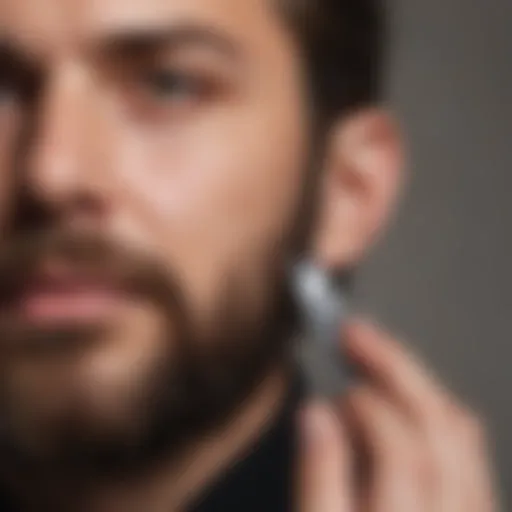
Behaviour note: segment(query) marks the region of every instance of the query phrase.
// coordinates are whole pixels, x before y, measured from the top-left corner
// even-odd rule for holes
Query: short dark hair
[[[378,102],[381,98],[386,36],[386,27],[383,0],[273,0],[278,2],[285,15],[290,27],[296,36],[307,64],[306,77],[314,103],[315,114],[325,123],[329,123],[349,111],[355,110],[366,105]]]

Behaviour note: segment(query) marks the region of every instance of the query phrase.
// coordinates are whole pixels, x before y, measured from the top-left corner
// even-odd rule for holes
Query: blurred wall
[[[495,443],[503,490],[508,502],[512,503],[512,130],[512,0],[395,0],[391,2],[394,31],[394,48],[389,80],[389,97],[404,126],[410,148],[409,183],[406,197],[392,230],[365,266],[358,280],[359,306],[399,333],[419,350],[451,387],[487,416]]]

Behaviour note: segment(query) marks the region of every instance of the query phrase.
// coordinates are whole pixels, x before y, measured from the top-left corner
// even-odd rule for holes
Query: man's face
[[[109,443],[112,438],[141,443],[155,416],[184,417],[184,392],[189,402],[220,410],[237,388],[248,387],[250,368],[271,351],[270,340],[280,327],[283,306],[281,265],[288,256],[287,239],[295,220],[309,148],[300,59],[292,39],[269,2],[260,0],[3,0],[0,7],[0,147],[21,155],[14,170],[21,190],[18,207],[31,210],[30,221],[20,215],[0,273],[12,281],[12,293],[5,293],[0,350],[2,416],[10,433],[9,443],[27,454],[50,458],[80,441]],[[199,411],[191,410],[186,417],[201,420]]]

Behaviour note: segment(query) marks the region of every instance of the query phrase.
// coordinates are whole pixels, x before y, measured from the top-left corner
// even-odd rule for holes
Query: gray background
[[[390,233],[367,263],[359,279],[358,296],[362,308],[402,335],[419,350],[451,387],[486,415],[489,421],[507,502],[512,503],[512,409],[509,405],[512,393],[512,269],[512,139],[512,0],[395,0],[392,4],[394,45],[389,84],[389,96],[404,125],[410,148],[410,180],[405,200]]]

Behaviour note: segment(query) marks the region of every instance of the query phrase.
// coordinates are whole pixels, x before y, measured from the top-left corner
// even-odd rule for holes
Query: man
[[[325,268],[344,271],[358,264],[391,214],[400,184],[401,151],[399,137],[390,117],[377,107],[382,19],[372,0],[4,0],[0,5],[0,145],[6,151],[3,173],[16,179],[9,225],[0,260],[2,314],[0,320],[0,438],[3,490],[12,510],[95,511],[255,511],[302,510],[306,512],[489,512],[497,510],[480,422],[455,401],[403,347],[366,321],[353,322],[339,347],[360,369],[359,383],[339,401],[306,403],[292,357],[297,315],[287,287],[287,263],[306,252]]]

